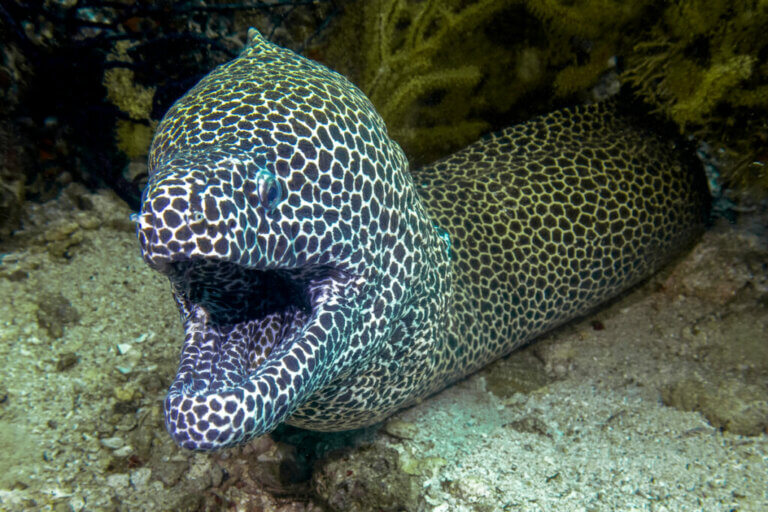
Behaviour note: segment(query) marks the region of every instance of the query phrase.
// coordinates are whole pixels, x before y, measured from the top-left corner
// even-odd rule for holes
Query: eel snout
[[[178,370],[165,402],[166,427],[177,443],[186,448],[201,450],[215,449],[242,441],[259,434],[291,412],[293,395],[309,393],[313,388],[314,361],[323,355],[306,343],[307,331],[315,321],[321,308],[311,309],[308,282],[293,280],[273,271],[250,270],[220,262],[194,261],[172,264],[169,277],[184,320],[185,337]],[[301,365],[307,365],[307,371],[293,378],[287,373]]]
[[[145,262],[168,277],[184,323],[185,335],[178,372],[165,401],[166,428],[180,446],[198,450],[211,450],[239,443],[272,429],[308,400],[313,392],[325,385],[337,370],[338,347],[348,343],[354,323],[340,312],[359,297],[362,280],[332,251],[319,251],[295,241],[295,230],[274,228],[274,221],[281,213],[265,208],[273,187],[265,186],[261,192],[251,179],[253,163],[214,153],[176,156],[155,171],[146,192],[138,225],[138,236]]]
[[[197,450],[212,450],[239,443],[268,431],[285,419],[328,379],[324,369],[333,367],[334,347],[344,337],[349,326],[337,311],[350,300],[355,300],[359,293],[359,278],[332,266],[311,266],[287,269],[259,269],[213,258],[204,258],[168,251],[153,266],[168,277],[184,322],[185,336],[178,370],[165,402],[166,429],[180,446]]]
[[[330,369],[338,367],[336,357],[352,326],[340,312],[357,296],[355,283],[340,280],[336,272],[318,272],[313,279],[286,284],[287,288],[300,289],[296,296],[306,298],[306,302],[278,299],[273,296],[275,289],[259,289],[245,301],[242,293],[232,302],[241,308],[228,309],[220,307],[221,303],[205,299],[196,304],[180,291],[174,282],[175,294],[184,318],[185,338],[178,370],[165,401],[166,429],[180,446],[196,450],[213,450],[240,443],[269,431],[286,419],[316,391],[326,385],[335,376]],[[215,297],[226,300],[226,293]]]

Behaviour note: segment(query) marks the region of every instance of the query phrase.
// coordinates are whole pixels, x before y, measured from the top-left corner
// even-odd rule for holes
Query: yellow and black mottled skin
[[[687,247],[703,229],[710,202],[700,165],[679,151],[676,143],[640,127],[639,117],[622,117],[616,105],[598,104],[558,111],[493,134],[455,154],[412,174],[432,218],[451,233],[455,255],[452,272],[454,280],[447,344],[464,347],[444,362],[446,368],[461,367],[472,372],[555,326],[584,313],[655,272],[674,255]]]
[[[165,403],[167,430],[181,446],[207,451],[238,443],[270,431],[282,421],[313,430],[343,430],[372,424],[459,379],[565,321],[583,313],[651,274],[702,232],[708,201],[702,174],[685,163],[674,146],[603,104],[558,111],[496,133],[429,167],[409,173],[406,158],[365,96],[341,75],[266,41],[254,29],[241,56],[213,71],[172,107],[158,128],[150,156],[150,177],[137,230],[145,261],[169,277],[186,331],[179,369]]]

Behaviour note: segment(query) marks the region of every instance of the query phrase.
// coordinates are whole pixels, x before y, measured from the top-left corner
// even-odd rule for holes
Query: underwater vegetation
[[[624,83],[657,111],[675,123],[682,133],[702,138],[722,150],[728,162],[725,178],[730,186],[768,188],[768,175],[765,171],[768,107],[768,38],[763,31],[768,24],[768,2],[764,0],[678,0],[673,2],[602,0],[486,0],[473,2],[458,0],[377,0],[348,3],[329,37],[324,60],[351,78],[371,99],[385,119],[391,133],[418,166],[468,144],[485,132],[574,101],[602,97]]]
[[[742,188],[756,186],[764,194],[768,189],[768,79],[768,0],[711,1],[689,0],[668,4],[660,13],[659,22],[644,34],[644,38],[636,43],[627,57],[624,79],[635,87],[640,95],[675,122],[683,132],[692,134],[722,148],[731,164],[725,177],[731,186]]]
[[[0,147],[0,236],[18,226],[18,217],[4,213],[17,211],[25,199],[48,200],[73,180],[94,187],[110,187],[129,203],[137,207],[146,170],[135,164],[144,160],[156,124],[171,104],[212,68],[238,55],[248,26],[256,26],[282,44],[300,51],[326,26],[335,9],[331,0],[293,0],[229,2],[220,1],[102,0],[12,0],[0,2],[0,101],[0,141],[10,141]]]
[[[0,235],[17,225],[19,205],[26,199],[48,199],[73,180],[94,187],[108,186],[135,207],[146,175],[145,156],[156,124],[171,104],[213,67],[238,55],[248,26],[255,26],[270,40],[321,61],[346,75],[370,97],[416,168],[461,148],[485,133],[567,105],[610,95],[622,84],[679,127],[680,132],[704,140],[713,151],[727,187],[768,192],[768,35],[768,0],[678,0],[665,3],[657,0],[364,0],[189,1],[11,0],[0,4],[0,132],[0,194]]]
[[[493,112],[507,112],[527,94],[536,94],[545,77],[543,48],[545,44],[540,23],[534,27],[520,22],[524,6],[513,0],[482,0],[473,4],[456,0],[438,1],[375,0],[366,2],[349,3],[330,36],[324,59],[333,68],[345,74],[366,93],[386,121],[390,134],[404,149],[414,165],[426,163],[465,145],[493,127]]]

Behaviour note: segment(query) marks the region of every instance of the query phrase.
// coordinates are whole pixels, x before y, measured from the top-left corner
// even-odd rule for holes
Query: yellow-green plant
[[[604,72],[610,67],[612,58],[623,53],[629,40],[627,34],[636,31],[636,27],[646,14],[650,11],[652,4],[651,0],[624,1],[620,0],[527,0],[525,4],[531,13],[542,22],[548,43],[547,64],[558,70],[553,82],[555,95],[562,97],[584,90],[593,85]]]
[[[147,155],[152,139],[157,122],[153,121],[148,124],[135,122],[123,119],[119,119],[116,123],[116,128],[117,146],[130,160],[143,160]]]
[[[392,135],[404,148],[415,163],[424,163],[468,144],[493,126],[487,119],[508,117],[513,107],[525,103],[527,97],[549,91],[544,97],[564,97],[593,85],[609,66],[609,60],[621,46],[621,26],[635,21],[650,1],[626,2],[619,0],[481,0],[474,2],[462,0],[372,0],[350,4],[329,46],[327,57],[332,67],[342,70],[369,96],[389,126]],[[533,113],[528,108],[520,118]]]
[[[142,86],[135,81],[134,72],[127,67],[111,67],[104,72],[103,81],[109,101],[128,116],[130,120],[121,119],[117,121],[116,128],[117,147],[131,159],[141,159],[147,154],[156,121],[151,119],[152,103],[156,88]],[[113,53],[108,56],[108,61],[130,63],[131,59],[128,53],[133,43],[126,40],[115,42]]]
[[[430,160],[472,140],[490,127],[489,123],[476,115],[476,111],[487,106],[488,97],[482,90],[495,86],[494,71],[514,65],[515,55],[505,53],[489,42],[478,28],[492,22],[495,16],[514,5],[519,4],[519,0],[483,0],[467,5],[461,0],[372,0],[353,4],[347,11],[329,50],[331,65],[345,72],[370,98],[386,121],[394,137],[416,161]],[[528,52],[516,90],[524,90],[526,82],[535,82],[540,76],[540,61],[534,53]],[[508,105],[512,103],[512,93],[504,96]]]
[[[155,88],[142,86],[135,81],[133,71],[127,67],[111,67],[104,72],[103,83],[107,90],[108,99],[123,112],[127,114],[133,119],[139,121],[149,121]],[[134,43],[126,40],[115,42],[113,53],[107,57],[108,62],[131,62],[128,52]]]
[[[683,133],[694,134],[727,151],[734,163],[725,175],[731,183],[748,184],[758,182],[768,191],[768,176],[763,165],[749,163],[768,160],[768,53],[768,0],[677,0],[668,2],[609,0],[372,0],[350,2],[324,53],[330,66],[345,73],[370,96],[397,140],[415,164],[422,164],[462,147],[501,121],[508,122],[550,109],[573,95],[586,93],[617,62],[621,81],[631,86],[645,100],[678,125]]]
[[[764,33],[768,24],[768,0],[682,0],[667,5],[661,14],[661,20],[636,43],[627,57],[627,69],[623,76],[625,80],[633,84],[644,98],[675,122],[684,132],[694,134],[724,149],[732,164],[724,176],[732,184],[747,186],[756,185],[764,191],[768,190],[768,175],[765,171],[765,148],[768,140],[768,38]]]

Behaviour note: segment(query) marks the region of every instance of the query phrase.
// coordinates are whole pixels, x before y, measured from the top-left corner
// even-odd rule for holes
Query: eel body
[[[427,168],[410,173],[405,156],[364,94],[339,74],[267,41],[252,28],[247,46],[238,58],[213,70],[171,108],[158,127],[150,153],[150,177],[139,218],[138,234],[144,261],[169,277],[186,331],[179,368],[165,401],[166,428],[180,446],[209,451],[239,443],[268,432],[283,422],[313,430],[345,430],[368,425],[444,387],[645,278],[702,232],[707,200],[703,178],[677,158],[671,143],[635,127],[602,104],[560,111],[496,133]]]

